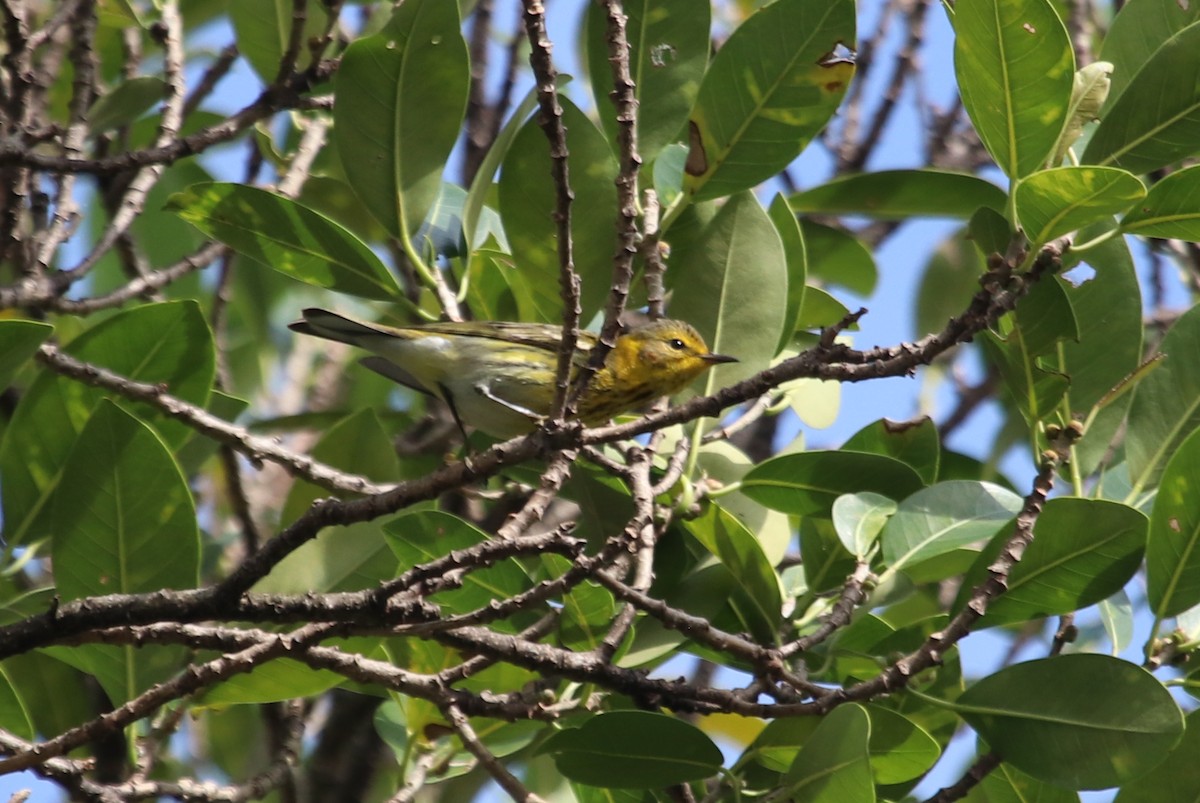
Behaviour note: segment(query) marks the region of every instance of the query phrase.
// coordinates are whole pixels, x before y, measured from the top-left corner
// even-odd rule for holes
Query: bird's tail
[[[390,334],[387,330],[364,323],[321,308],[307,308],[302,311],[303,319],[289,324],[289,330],[352,345],[362,346],[364,338],[376,337]]]

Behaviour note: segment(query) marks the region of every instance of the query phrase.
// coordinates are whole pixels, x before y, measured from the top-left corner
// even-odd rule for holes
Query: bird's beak
[[[715,364],[720,363],[734,363],[739,361],[738,358],[730,356],[714,353],[710,353],[703,355],[702,359],[707,362]]]

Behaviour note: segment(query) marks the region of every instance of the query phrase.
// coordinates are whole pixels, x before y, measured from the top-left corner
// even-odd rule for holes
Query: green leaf
[[[1096,274],[1079,286],[1064,286],[1078,329],[1078,340],[1067,339],[1058,345],[1055,368],[1071,378],[1063,403],[1066,410],[1088,412],[1101,403],[1107,405],[1088,425],[1082,440],[1075,445],[1074,456],[1084,476],[1090,475],[1105,457],[1115,436],[1125,425],[1125,414],[1132,400],[1131,393],[1113,401],[1110,393],[1136,372],[1142,360],[1142,303],[1136,268],[1125,238],[1116,237],[1089,249],[1085,258]],[[1084,231],[1081,236],[1088,237],[1092,231]],[[1069,257],[1064,268],[1072,264]]]
[[[867,425],[849,438],[841,448],[848,450],[884,455],[900,460],[914,469],[926,485],[932,485],[937,478],[941,447],[936,426],[929,417],[924,416],[907,422],[894,422],[884,418]]]
[[[636,0],[623,3],[623,11],[627,15],[626,36],[629,46],[629,68],[640,110],[636,124],[639,151],[646,162],[653,161],[665,146],[680,139],[704,75],[710,49],[710,7],[687,0]],[[587,12],[587,57],[593,95],[603,127],[610,141],[617,142],[615,111],[609,99],[612,88],[611,68],[609,64],[604,7],[592,3]]]
[[[1067,391],[1070,382],[1058,366],[1057,354],[1043,358],[1055,351],[1060,341],[1078,339],[1078,328],[1070,300],[1057,276],[1037,284],[1023,301],[1016,314],[1002,319],[999,323],[1000,334],[989,331],[982,340],[985,353],[999,371],[1007,391],[1023,415],[1031,424],[1046,420]]]
[[[217,707],[244,704],[260,704],[307,697],[319,694],[346,681],[345,676],[326,670],[316,670],[303,663],[285,657],[256,665],[251,672],[233,675],[227,680],[207,690],[199,701],[204,705]]]
[[[1175,238],[1192,241],[1200,240],[1200,164],[1174,172],[1154,184],[1142,203],[1123,218],[1121,225],[1122,232],[1157,238]]]
[[[919,777],[929,770],[941,755],[941,750],[936,740],[924,729],[902,714],[877,704],[866,706],[870,719],[870,748],[871,764],[875,783],[883,785],[903,783]]]
[[[1000,167],[1012,180],[1029,174],[1045,164],[1066,121],[1074,77],[1074,56],[1067,32],[1049,0],[978,0],[955,8],[955,69],[964,105],[984,145]]]
[[[1165,42],[1177,33],[1200,19],[1200,6],[1194,3],[1182,3],[1177,0],[1128,0],[1120,9],[1104,37],[1099,58],[1114,65],[1109,96],[1109,106],[1119,97],[1145,64]]]
[[[292,200],[252,186],[216,182],[195,185],[171,197],[168,206],[208,236],[219,240],[253,261],[311,285],[366,298],[396,301],[403,299],[403,293],[389,271],[369,247],[348,230],[327,217]]]
[[[468,93],[469,67],[466,45],[461,35],[457,4],[436,0],[410,0],[400,6],[380,33],[354,41],[345,51],[335,80],[334,137],[349,183],[366,206],[394,236],[406,238],[420,225],[437,195],[446,163],[459,134]]]
[[[6,667],[0,666],[0,726],[10,733],[23,739],[31,741],[35,739],[35,731],[32,723],[27,705]]]
[[[1117,786],[1144,775],[1162,760],[1163,753],[1178,741],[1183,731],[1183,716],[1171,696],[1154,677],[1138,666],[1106,656],[1091,654],[1070,654],[1013,665],[977,682],[959,697],[954,707],[1004,760],[1040,780],[1073,789],[1101,789]]]
[[[589,580],[576,585],[563,595],[558,632],[559,642],[564,648],[582,652],[599,648],[610,628],[618,609],[614,596],[605,588]],[[555,554],[542,554],[540,559],[550,577],[562,577],[574,564],[563,556]]]
[[[1006,193],[990,182],[972,175],[938,170],[916,169],[883,171],[840,176],[826,183],[790,196],[788,202],[795,213],[858,215],[887,220],[904,220],[915,217],[945,217],[967,219],[980,207],[987,207],[1003,213],[1006,203]]]
[[[881,534],[882,556],[890,571],[896,571],[977,541],[991,538],[1013,518],[1023,505],[1019,496],[992,483],[972,481],[950,481],[920,490],[902,501]]]
[[[318,538],[308,541],[287,555],[253,589],[262,593],[292,593],[354,591],[369,588],[396,576],[399,563],[387,544],[378,520],[326,529]],[[355,473],[383,484],[400,479],[400,468],[389,436],[372,409],[364,409],[344,418],[328,428],[321,440],[309,451],[314,460]],[[297,481],[290,489],[280,514],[282,520],[291,522],[303,514],[315,501],[328,495],[328,491],[303,481]]]
[[[1200,424],[1200,361],[1195,358],[1200,352],[1200,306],[1189,309],[1179,318],[1159,346],[1159,352],[1167,356],[1162,365],[1143,379],[1136,389],[1130,408],[1126,448],[1133,490],[1131,497],[1155,487],[1167,461],[1179,448],[1181,444]]]
[[[1138,174],[1150,172],[1190,155],[1200,149],[1200,61],[1194,57],[1200,46],[1200,23],[1194,23],[1164,42],[1130,82],[1127,88],[1108,109],[1085,150],[1082,161],[1102,165],[1114,165]]]
[[[239,53],[244,56],[263,82],[268,84],[274,81],[279,73],[281,59],[290,40],[294,6],[291,0],[246,0],[231,5],[228,12],[236,34]],[[297,67],[304,70],[311,60],[305,43],[322,34],[327,24],[327,14],[320,4],[307,9],[300,51],[297,55]]]
[[[1057,168],[1035,172],[1019,181],[1014,192],[1018,215],[1026,234],[1035,246],[1094,223],[1105,220],[1128,209],[1146,196],[1145,186],[1133,175],[1123,170],[1087,166]]]
[[[480,165],[471,183],[463,209],[463,232],[468,247],[473,249],[483,245],[487,235],[486,228],[480,228],[488,197],[493,189],[492,180],[502,161],[507,155],[512,143],[537,104],[538,99],[536,89],[531,88],[520,103],[513,110],[508,120],[500,130]],[[557,85],[560,89],[568,82],[561,75]]]
[[[540,313],[545,320],[560,321],[562,302],[559,293],[560,270],[557,241],[557,226],[552,215],[556,205],[548,141],[536,119],[531,118],[521,127],[504,159],[498,189],[499,213],[519,268],[534,292]],[[585,321],[602,309],[609,290],[615,244],[616,187],[617,163],[603,134],[573,103],[560,96],[567,136],[570,183],[576,199],[571,219],[574,265],[582,281],[582,298]]]
[[[0,451],[5,537],[10,544],[26,544],[53,532],[45,512],[46,504],[58,483],[68,455],[105,392],[47,371],[39,375],[22,398],[5,432]],[[63,350],[78,359],[104,367],[136,381],[164,385],[175,396],[203,407],[207,402],[215,371],[212,335],[198,305],[190,301],[143,305],[115,314],[73,340]],[[122,401],[120,405],[153,426],[168,444],[178,447],[193,431],[148,406]]]
[[[916,298],[916,332],[918,336],[942,330],[950,319],[962,313],[979,288],[979,279],[986,267],[982,254],[968,239],[965,231],[960,231],[943,241],[930,256],[923,270]]]
[[[672,294],[670,315],[694,324],[714,351],[740,358],[738,363],[717,366],[706,374],[701,387],[705,393],[739,381],[767,367],[781,338],[788,297],[788,272],[784,247],[770,219],[753,194],[746,192],[731,197],[699,232],[677,233],[677,227],[672,228],[672,266],[664,278]]]
[[[1195,759],[1200,753],[1200,710],[1194,710],[1185,717],[1186,729],[1183,737],[1167,755],[1164,761],[1155,768],[1149,782],[1127,784],[1118,793],[1113,803],[1195,803],[1200,785],[1200,763]]]
[[[807,278],[807,249],[802,230],[796,217],[792,212],[782,194],[777,194],[770,204],[768,213],[783,244],[787,270],[787,301],[780,341],[776,349],[776,353],[782,350],[796,332],[803,307]]]
[[[809,277],[831,285],[842,287],[864,296],[872,292],[877,282],[878,272],[871,252],[853,235],[844,231],[803,219],[800,223],[806,246]]]
[[[896,503],[889,498],[868,492],[855,494],[849,494],[838,497],[833,504],[831,512],[833,525],[843,546],[860,561],[865,561],[888,519],[897,509]]]
[[[762,504],[793,515],[829,517],[835,500],[843,494],[869,491],[894,499],[903,499],[921,488],[921,479],[912,468],[893,458],[880,455],[841,450],[837,451],[813,451],[779,456],[765,461],[747,473],[742,485],[743,493]]]
[[[1098,610],[1104,628],[1112,643],[1110,654],[1117,657],[1127,648],[1132,641],[1134,633],[1134,622],[1132,602],[1125,591],[1121,590],[1108,599],[1098,602]]]
[[[57,590],[66,600],[111,594],[129,594],[196,587],[199,579],[200,543],[194,504],[187,483],[165,445],[151,429],[109,401],[100,401],[63,466],[61,478],[49,505],[54,529],[51,548]],[[183,659],[187,650],[90,645],[72,652],[86,659],[113,703],[119,705],[169,676]]]
[[[805,557],[802,566],[807,593],[816,594],[840,587],[844,580],[855,568],[855,558],[847,551],[838,538],[831,521],[805,516],[800,519],[799,532],[801,551]]]
[[[1166,464],[1152,512],[1147,550],[1147,593],[1150,606],[1159,618],[1180,613],[1200,603],[1200,498],[1196,491],[1200,477],[1200,430],[1196,430],[1179,446]]]
[[[738,589],[730,600],[741,619],[760,642],[769,644],[773,641],[781,620],[782,596],[778,578],[753,533],[731,514],[714,502],[698,517],[684,522],[685,528],[703,547],[727,568],[737,583]]]
[[[651,789],[703,779],[718,772],[723,760],[721,752],[708,736],[693,725],[671,716],[644,711],[616,711],[592,716],[580,727],[560,731],[544,742],[538,752],[551,754],[560,772],[573,781],[604,788]]]
[[[806,288],[802,307],[797,322],[797,329],[803,331],[818,329],[834,325],[843,320],[849,311],[847,307],[822,288],[810,285]]]
[[[0,320],[0,389],[8,388],[19,370],[37,351],[39,346],[53,333],[54,327],[49,324],[28,320]]]
[[[982,781],[966,798],[967,803],[1080,803],[1079,795],[1072,791],[1047,784],[1022,772],[1008,763],[1001,763],[997,768],[984,777]]]
[[[489,538],[486,534],[463,520],[449,514],[431,510],[402,514],[382,527],[389,546],[399,559],[402,570],[433,560],[455,550],[473,547]],[[447,612],[457,614],[468,613],[496,601],[502,601],[527,589],[530,584],[525,571],[515,559],[510,558],[482,569],[465,573],[461,587],[440,592],[429,598]]]
[[[131,123],[164,97],[166,84],[162,79],[154,76],[137,76],[125,80],[112,91],[95,102],[88,111],[87,116],[91,131],[96,134]]]
[[[689,124],[690,147],[685,174],[684,190],[696,200],[706,200],[748,189],[787,166],[826,124],[840,102],[853,75],[853,63],[832,56],[838,44],[851,47],[855,39],[855,6],[851,0],[780,0],[761,8],[738,27],[721,48],[705,74]]]
[[[788,794],[787,799],[796,803],[867,803],[875,800],[868,746],[871,733],[871,721],[865,709],[856,704],[845,704],[826,715],[795,758],[784,778]]]
[[[1035,524],[1034,539],[1010,573],[1006,593],[991,602],[980,626],[987,627],[1027,621],[1040,617],[1070,613],[1103,600],[1119,592],[1139,568],[1146,543],[1148,522],[1143,513],[1119,503],[1101,500],[1063,497],[1049,500]],[[955,608],[960,611],[973,588],[985,580],[988,567],[995,559],[1010,534],[1002,530],[981,553],[964,579]]]

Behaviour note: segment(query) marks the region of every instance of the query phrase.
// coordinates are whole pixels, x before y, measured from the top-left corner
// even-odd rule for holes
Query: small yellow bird
[[[374,354],[360,361],[364,366],[403,385],[447,402],[460,427],[471,425],[497,438],[508,438],[530,431],[551,411],[561,327],[556,325],[497,322],[434,323],[398,328],[354,320],[321,308],[304,309],[303,319],[289,325],[293,331],[358,346]],[[577,401],[579,417],[588,426],[600,425],[618,414],[679,391],[715,363],[737,362],[735,358],[711,352],[698,332],[686,322],[658,320],[622,334]],[[574,360],[573,376],[585,363],[598,338],[593,333],[581,332]]]

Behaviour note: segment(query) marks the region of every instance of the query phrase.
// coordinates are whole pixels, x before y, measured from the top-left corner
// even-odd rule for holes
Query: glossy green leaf
[[[87,687],[91,682],[84,674],[65,663],[52,657],[43,649],[9,657],[3,663],[4,672],[11,680],[26,704],[29,717],[36,731],[42,733],[59,733],[95,717],[94,701],[87,694]]]
[[[1148,523],[1144,514],[1122,504],[1101,500],[1063,497],[1048,501],[1035,525],[1033,541],[1010,572],[1006,593],[991,601],[980,625],[986,627],[1028,621],[1039,617],[1067,614],[1103,600],[1120,591],[1139,568],[1146,543]],[[986,579],[988,566],[993,562],[1011,533],[1001,531],[981,554],[965,577],[955,609],[961,609],[973,588]]]
[[[27,705],[6,667],[0,666],[0,726],[10,733],[20,738],[32,741],[36,736]]]
[[[845,579],[855,568],[854,556],[844,547],[838,537],[831,521],[804,515],[799,522],[799,536],[801,551],[804,556],[803,571],[806,593],[815,594],[825,592],[841,586]]]
[[[1146,555],[1147,571],[1147,594],[1151,608],[1160,617],[1178,614],[1200,603],[1200,497],[1197,492],[1200,475],[1200,430],[1196,430],[1179,445],[1167,463],[1161,479],[1152,514]]]
[[[253,588],[258,593],[291,593],[353,591],[372,587],[397,575],[399,562],[387,544],[377,520],[328,529],[288,554]],[[328,428],[310,452],[313,459],[381,483],[395,481],[401,478],[397,458],[387,433],[372,410],[364,409],[344,418]],[[292,521],[302,515],[316,500],[328,496],[328,491],[303,481],[297,481],[290,489],[281,511],[281,520]]]
[[[915,493],[901,501],[896,513],[890,518],[881,535],[882,557],[891,571],[896,571],[971,543],[991,538],[1012,519],[1022,506],[1021,498],[1010,491],[990,483],[971,481],[943,482]]]
[[[1178,741],[1183,731],[1183,716],[1169,693],[1153,676],[1138,666],[1106,656],[1080,653],[1012,665],[977,682],[959,697],[954,707],[1002,758],[1033,777],[1071,789],[1100,789],[1117,786],[1146,774],[1162,760],[1163,753]]]
[[[1196,759],[1200,752],[1200,710],[1194,710],[1185,717],[1186,729],[1183,737],[1167,755],[1164,761],[1155,768],[1151,776],[1145,782],[1126,784],[1117,794],[1114,803],[1195,803],[1200,785],[1200,763]]]
[[[1192,241],[1200,240],[1200,164],[1171,173],[1153,185],[1143,202],[1125,216],[1120,224],[1123,232],[1144,236],[1162,238],[1175,238]]]
[[[795,758],[784,777],[789,800],[799,803],[872,803],[875,799],[869,752],[871,721],[865,709],[856,704],[845,704],[826,715]]]
[[[0,445],[0,491],[3,495],[5,537],[10,544],[23,544],[48,535],[53,530],[45,514],[46,504],[59,481],[66,459],[104,392],[47,371],[40,374],[22,398]],[[133,380],[165,385],[175,396],[202,406],[207,402],[214,375],[213,338],[198,304],[189,301],[142,305],[111,316],[69,343],[63,350],[78,359],[99,365]],[[134,412],[143,421],[150,423],[168,444],[178,446],[191,434],[191,430],[144,405],[121,401],[121,406]]]
[[[865,561],[888,519],[896,510],[896,503],[889,498],[868,492],[840,496],[833,503],[831,513],[834,528],[844,547],[860,561]]]
[[[577,584],[562,596],[558,635],[559,643],[565,648],[582,652],[599,648],[604,638],[608,633],[618,609],[613,595],[604,587],[589,581]],[[570,570],[573,564],[563,556],[555,554],[542,554],[540,558],[550,577],[558,577]]]
[[[771,202],[768,212],[783,245],[787,268],[787,301],[780,341],[776,349],[776,354],[784,348],[797,330],[800,317],[803,307],[807,278],[807,249],[801,226],[782,195],[778,194]]]
[[[878,273],[872,254],[856,237],[847,232],[802,219],[801,227],[805,241],[809,276],[827,284],[845,288],[861,295],[869,295],[873,290],[877,281]]]
[[[706,374],[700,387],[707,393],[745,378],[767,367],[781,338],[787,306],[788,272],[784,247],[769,217],[752,193],[733,195],[698,233],[672,239],[673,251],[665,281],[672,294],[670,314],[695,325],[714,351],[739,358],[739,363],[720,365]]]
[[[735,490],[730,490],[720,496],[720,508],[733,516],[752,532],[769,565],[775,566],[784,558],[794,541],[794,528],[785,514],[768,509]],[[735,486],[755,464],[750,457],[729,441],[718,440],[702,445],[697,456],[697,467],[707,476],[725,486]],[[625,501],[627,513],[621,521],[622,527],[633,512],[632,502],[624,485],[619,483]],[[613,532],[610,526],[604,534]]]
[[[543,319],[561,321],[560,272],[556,227],[553,215],[556,205],[548,141],[536,119],[531,118],[521,127],[503,161],[498,190],[500,216],[518,266],[534,293]],[[616,190],[614,182],[618,170],[615,158],[601,131],[574,104],[560,96],[567,136],[570,183],[576,199],[571,219],[574,266],[582,281],[582,298],[585,320],[602,308],[610,287],[615,240]]]
[[[616,711],[592,716],[580,727],[560,731],[543,743],[538,752],[551,754],[560,772],[571,780],[602,788],[641,789],[657,788],[705,778],[717,772],[722,765],[722,754],[709,737],[693,725],[671,716],[646,711]]]
[[[797,329],[803,331],[820,329],[838,324],[848,315],[849,311],[847,307],[822,288],[809,285],[806,289],[803,303],[797,323]]]
[[[870,718],[870,746],[871,764],[875,783],[884,785],[902,783],[920,777],[932,767],[941,754],[941,749],[935,739],[924,729],[907,717],[881,705],[871,704],[866,707]]]
[[[843,445],[843,449],[885,455],[904,462],[915,470],[926,485],[932,484],[937,478],[941,447],[936,426],[929,417],[925,416],[906,422],[894,422],[885,418],[869,424],[850,437]]]
[[[200,546],[195,507],[187,483],[165,445],[151,429],[108,400],[101,401],[80,434],[63,467],[61,478],[49,504],[54,530],[51,547],[57,591],[66,599],[196,587],[199,578]],[[85,659],[114,704],[120,704],[169,676],[187,653],[183,648],[149,648],[88,645],[87,649],[72,651]]]
[[[1100,601],[1097,605],[1102,624],[1112,644],[1110,654],[1118,657],[1132,642],[1134,631],[1134,620],[1132,603],[1127,593],[1122,589],[1108,599]]]
[[[1114,65],[1108,105],[1112,105],[1145,64],[1166,41],[1189,25],[1200,20],[1200,7],[1194,3],[1182,3],[1177,0],[1129,0],[1122,5],[1103,40],[1099,58]]]
[[[684,179],[685,190],[697,200],[716,198],[753,187],[788,165],[826,124],[840,102],[853,75],[853,63],[833,56],[837,45],[852,47],[855,40],[855,6],[851,0],[779,0],[758,10],[740,25],[722,46],[705,74],[689,124],[690,147]]]
[[[206,690],[200,700],[203,705],[218,707],[230,705],[259,704],[301,698],[319,694],[344,682],[345,676],[326,670],[316,670],[303,663],[286,658],[281,658],[257,665],[251,672],[232,675],[229,679]]]
[[[1161,45],[1131,81],[1123,93],[1109,106],[1082,157],[1083,162],[1121,167],[1134,173],[1147,173],[1195,153],[1200,147],[1200,62],[1194,55],[1200,47],[1200,23],[1194,23],[1173,36]]]
[[[1088,424],[1083,439],[1075,445],[1074,456],[1084,476],[1090,474],[1105,457],[1115,436],[1125,425],[1125,414],[1132,400],[1130,393],[1115,401],[1109,401],[1110,393],[1137,370],[1143,358],[1142,302],[1136,267],[1125,239],[1116,237],[1088,250],[1085,260],[1096,272],[1092,278],[1077,286],[1063,285],[1078,329],[1078,337],[1066,339],[1058,345],[1056,369],[1070,377],[1070,385],[1064,397],[1064,408],[1083,414],[1101,403],[1108,405]],[[1085,230],[1080,236],[1089,237],[1094,230]],[[1069,256],[1063,267],[1068,268],[1072,265]]]
[[[493,189],[493,179],[514,140],[523,127],[537,103],[536,89],[531,88],[522,100],[513,110],[508,120],[500,130],[480,165],[472,181],[463,210],[463,227],[464,237],[469,247],[474,248],[481,246],[486,238],[486,230],[481,227],[488,197]],[[557,84],[560,89],[568,82],[564,79]]]
[[[1131,497],[1155,487],[1167,462],[1176,452],[1182,443],[1200,424],[1200,361],[1195,358],[1200,352],[1200,307],[1193,307],[1179,318],[1159,346],[1159,352],[1167,356],[1162,364],[1143,379],[1135,390],[1129,413],[1126,447],[1132,487]]]
[[[980,287],[979,278],[986,268],[983,257],[976,245],[969,241],[965,232],[960,231],[941,243],[930,256],[924,267],[916,297],[916,329],[914,338],[942,330],[950,319],[961,314]]]
[[[1111,86],[1111,77],[1114,67],[1110,62],[1098,61],[1090,63],[1076,71],[1073,81],[1072,95],[1067,120],[1048,165],[1052,167],[1060,166],[1069,153],[1073,154],[1072,148],[1082,137],[1086,126],[1099,120],[1101,110],[1108,97]]]
[[[989,331],[982,340],[986,354],[999,371],[1006,390],[1027,420],[1032,423],[1045,420],[1067,392],[1069,380],[1058,364],[1057,348],[1060,342],[1078,339],[1079,331],[1070,300],[1058,278],[1051,278],[1036,285],[1022,301],[1015,316],[1007,316],[998,323],[999,334]]]
[[[350,184],[364,204],[394,236],[405,237],[416,231],[437,195],[446,162],[459,134],[468,93],[469,69],[466,45],[461,35],[457,4],[436,0],[410,0],[397,8],[381,33],[354,41],[346,50],[336,75],[333,137]]]
[[[835,499],[843,494],[869,491],[894,499],[904,499],[922,487],[920,476],[909,466],[891,457],[850,451],[810,451],[779,456],[765,461],[747,473],[742,485],[742,493],[769,507],[794,515],[829,517]]]
[[[129,124],[151,108],[157,102],[163,100],[166,88],[165,81],[155,76],[137,76],[126,80],[91,106],[87,113],[88,123],[93,133],[98,133]]]
[[[1035,244],[1041,244],[1094,223],[1105,220],[1128,209],[1146,196],[1145,186],[1134,176],[1124,170],[1086,166],[1057,168],[1036,172],[1020,180],[1016,185],[1015,198],[1018,214],[1027,236]]]
[[[795,212],[819,214],[858,215],[887,220],[904,220],[915,217],[932,217],[969,218],[979,207],[987,207],[1003,213],[1006,203],[1006,193],[990,182],[972,175],[938,170],[892,170],[840,176],[824,184],[796,193],[789,197],[788,202]]]
[[[685,528],[703,547],[726,567],[737,582],[738,591],[729,599],[739,616],[759,640],[768,643],[772,641],[781,621],[782,599],[778,578],[753,533],[735,517],[714,502],[698,517],[684,522]]]
[[[208,183],[193,186],[171,198],[169,204],[179,215],[209,236],[219,240],[249,259],[313,286],[368,298],[397,301],[404,297],[394,277],[369,247],[341,225],[317,212],[289,199],[255,187],[230,183]]]
[[[969,803],[1079,803],[1080,799],[1078,793],[1045,783],[1024,773],[1009,763],[1002,762],[997,768],[984,777],[979,785],[972,790],[965,799]]]
[[[639,152],[647,163],[653,160],[666,145],[682,139],[688,118],[704,75],[710,49],[710,6],[687,0],[635,0],[621,4],[626,17],[626,36],[629,46],[629,68],[640,112],[636,122]],[[592,3],[587,12],[587,56],[593,95],[605,131],[611,142],[617,142],[616,112],[609,98],[613,87],[607,42],[605,7]]]
[[[1005,215],[987,207],[981,207],[970,218],[967,228],[968,238],[974,242],[983,256],[1007,253],[1015,235],[1015,229]]]
[[[404,514],[387,523],[383,528],[389,546],[400,560],[401,568],[405,570],[445,555],[454,550],[470,548],[487,539],[487,535],[463,520],[449,514],[431,510]],[[527,589],[530,583],[525,571],[516,560],[511,558],[464,575],[462,586],[435,594],[430,599],[449,613],[467,613],[487,605],[491,602],[504,600]]]
[[[248,0],[230,5],[229,14],[237,37],[239,53],[244,56],[264,83],[269,84],[279,76],[280,62],[290,40],[294,5],[290,0]],[[323,33],[327,23],[327,15],[322,5],[306,8],[305,22],[300,51],[297,55],[297,68],[306,68],[311,60],[310,51],[304,44]]]
[[[1065,123],[1072,90],[1075,67],[1069,35],[1049,0],[981,0],[955,7],[955,67],[963,103],[983,143],[1002,170],[1013,179],[1031,174],[1046,162]]]
[[[37,351],[39,346],[53,333],[54,327],[45,323],[29,320],[15,319],[17,320],[0,320],[0,389],[8,388],[19,370]]]

